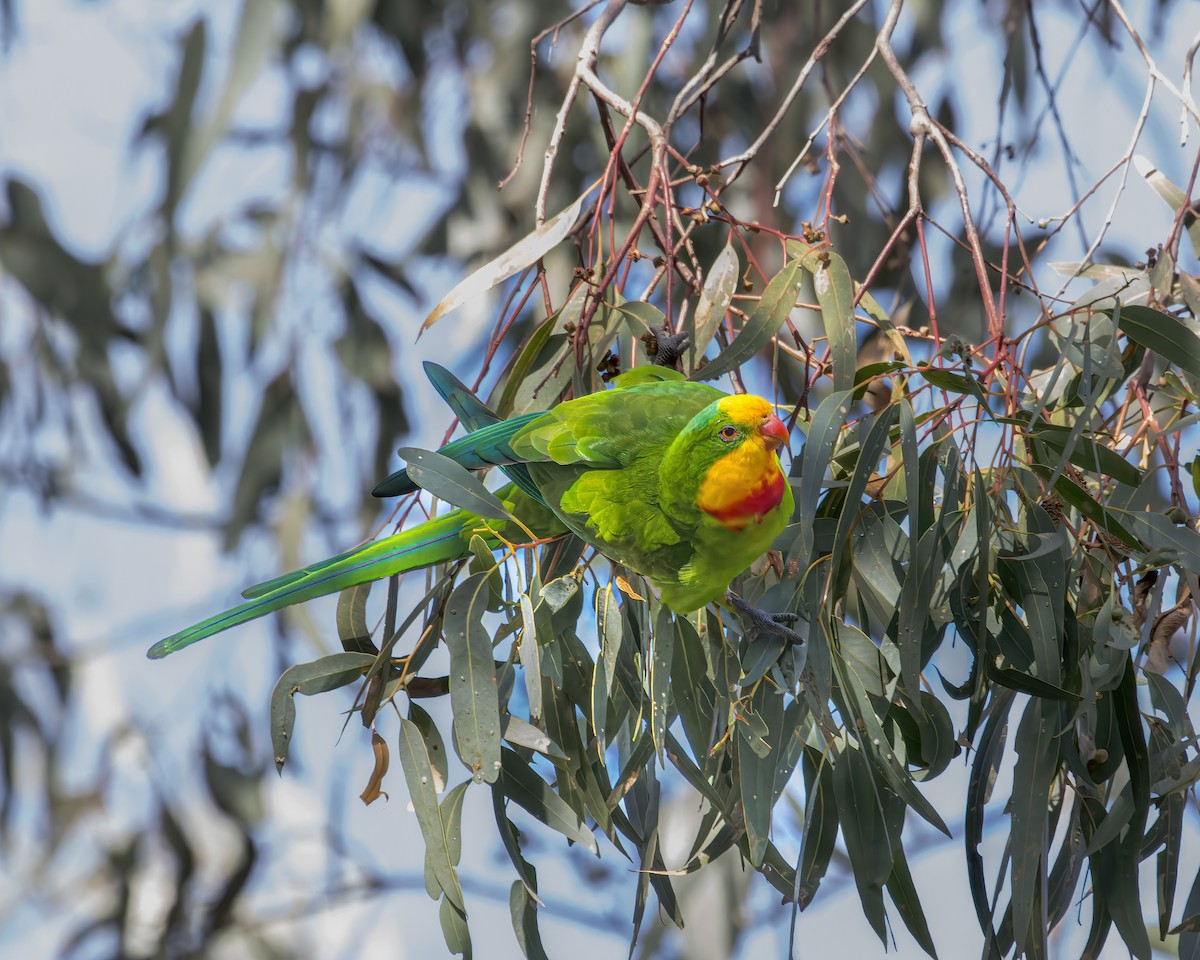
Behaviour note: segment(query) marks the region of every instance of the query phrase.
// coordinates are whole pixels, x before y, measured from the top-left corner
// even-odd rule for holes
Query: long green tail
[[[411,529],[359,547],[299,570],[248,588],[243,594],[248,601],[163,639],[147,650],[148,658],[159,659],[217,633],[292,605],[338,592],[349,587],[401,573],[468,556],[471,537],[479,532],[493,549],[501,544],[498,538],[484,528],[500,533],[516,526],[507,521],[484,520],[475,514],[458,508]],[[566,532],[560,521],[543,506],[510,485],[496,492],[505,505],[539,537],[554,537]],[[527,538],[523,531],[507,530],[519,542]]]

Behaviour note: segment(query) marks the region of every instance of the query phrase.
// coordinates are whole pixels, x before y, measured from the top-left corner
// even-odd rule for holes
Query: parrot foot
[[[803,645],[807,640],[790,627],[800,619],[797,613],[773,613],[757,608],[731,590],[726,593],[725,602],[738,615],[746,629],[748,638],[752,641],[762,634],[770,634],[779,637],[789,644]]]
[[[669,327],[664,325],[661,330],[643,336],[647,341],[647,351],[650,355],[652,365],[663,366],[674,369],[690,342],[689,334],[685,331],[672,333]]]

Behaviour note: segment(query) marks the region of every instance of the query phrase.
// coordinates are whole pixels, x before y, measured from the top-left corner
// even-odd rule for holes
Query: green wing
[[[694,416],[724,394],[712,386],[656,377],[650,381],[565,402],[515,433],[510,442],[511,449],[528,462],[530,473],[545,499],[574,533],[601,549],[609,558],[641,572],[657,582],[674,580],[691,560],[694,549],[688,538],[699,517],[669,517],[662,507],[659,468],[665,449]]]
[[[698,412],[726,394],[708,385],[659,377],[627,386],[631,373],[618,378],[619,388],[589,395],[562,403],[515,431],[507,445],[517,456],[528,462],[548,461],[607,469],[624,468],[648,453],[660,455],[666,447]]]

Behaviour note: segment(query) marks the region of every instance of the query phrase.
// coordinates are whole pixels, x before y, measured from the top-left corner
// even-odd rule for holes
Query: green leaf
[[[562,609],[577,592],[579,588],[579,579],[573,575],[566,575],[546,583],[541,590],[541,598],[549,607],[551,611],[555,613]]]
[[[411,447],[405,447],[398,450],[399,456],[405,460],[409,476],[418,486],[446,502],[484,517],[499,520],[511,519],[510,515],[499,499],[487,489],[477,477],[457,462],[439,453]]]
[[[962,395],[971,396],[978,400],[982,406],[987,407],[990,396],[984,390],[979,381],[971,377],[934,367],[928,364],[922,363],[916,367],[916,372],[931,385],[941,390]],[[998,393],[995,398],[1001,399]]]
[[[953,759],[960,754],[960,746],[955,736],[953,723],[946,708],[937,697],[927,691],[922,690],[920,707],[912,711],[912,718],[920,735],[918,755],[927,768],[916,778],[922,781],[932,780],[941,774]],[[910,764],[916,761],[910,757]]]
[[[507,417],[518,411],[513,409],[519,390],[529,378],[529,372],[534,363],[540,359],[546,346],[559,323],[559,315],[555,314],[547,319],[531,334],[513,362],[506,378],[499,398],[493,406],[500,417]]]
[[[313,662],[293,666],[284,672],[274,687],[270,705],[270,724],[275,763],[280,773],[286,762],[296,714],[293,698],[294,693],[311,695],[341,687],[360,679],[375,660],[374,655],[350,652],[327,656]]]
[[[707,674],[707,662],[704,656],[703,643],[691,621],[684,617],[678,617],[676,623],[678,632],[675,640],[672,669],[672,695],[688,742],[696,757],[705,757],[712,745],[710,741],[716,693],[711,680]]]
[[[658,609],[653,637],[653,655],[650,667],[651,719],[652,733],[660,765],[662,764],[666,730],[671,721],[670,677],[676,633],[674,619],[670,610],[664,605]]]
[[[985,936],[986,957],[990,960],[999,960],[1001,952],[997,949],[992,913],[984,873],[984,864],[979,848],[983,840],[985,810],[1002,761],[1008,730],[1008,715],[1015,696],[1006,690],[1000,690],[996,694],[978,743],[968,783],[964,823],[968,881],[980,928]]]
[[[1137,305],[1123,305],[1118,315],[1114,310],[1113,315],[1120,329],[1132,341],[1153,351],[1191,377],[1200,380],[1200,338],[1192,328],[1176,317],[1149,307]]]
[[[449,689],[458,751],[476,781],[494,782],[499,774],[501,731],[498,690],[491,638],[481,621],[488,597],[487,574],[474,574],[457,586],[447,602],[444,633],[450,656]]]
[[[502,778],[501,783],[506,795],[540,821],[599,856],[599,852],[595,837],[569,806],[563,800],[515,751],[501,749]]]
[[[503,739],[514,745],[528,748],[558,760],[567,760],[567,756],[559,746],[553,742],[547,734],[534,725],[515,715],[508,715],[504,718]]]
[[[1025,558],[1018,556],[1001,560],[1001,565],[1011,571],[1020,588],[1018,600],[1025,614],[1033,646],[1035,670],[1038,678],[1057,687],[1062,683],[1061,662],[1062,615],[1061,610],[1065,585],[1061,561],[1055,565],[1057,569],[1054,582],[1047,582],[1037,564],[1033,561],[1019,562]],[[1060,557],[1056,552],[1043,558],[1051,560]]]
[[[470,781],[463,781],[454,787],[442,800],[440,804],[440,811],[447,838],[447,849],[451,863],[457,867],[461,859],[462,845],[462,831],[461,827],[463,804]]]
[[[372,583],[367,582],[347,588],[339,593],[336,610],[336,624],[339,638],[345,651],[376,656],[379,651],[372,640],[366,618],[366,604]]]
[[[1047,807],[1050,785],[1058,768],[1059,752],[1055,738],[1061,727],[1061,708],[1052,701],[1032,699],[1027,706],[1015,736],[1017,759],[1014,769],[1011,809],[1011,881],[1014,940],[1019,952],[1036,949],[1042,944],[1042,955],[1047,931],[1042,928],[1036,909],[1044,881],[1045,855],[1050,839],[1047,835]]]
[[[824,399],[813,414],[809,427],[801,462],[801,472],[797,507],[799,519],[800,558],[806,566],[813,547],[814,539],[813,525],[819,499],[824,489],[826,471],[833,449],[849,411],[851,394],[848,390],[831,394]]]
[[[657,333],[662,327],[665,321],[665,316],[659,308],[645,301],[621,301],[616,303],[615,309],[630,322],[630,327],[634,332],[635,336],[645,333]]]
[[[425,846],[429,865],[446,899],[461,911],[465,911],[461,887],[452,861],[446,828],[436,794],[433,770],[420,729],[414,722],[400,717],[399,756]]]
[[[836,644],[836,653],[841,659],[846,669],[853,672],[862,689],[872,696],[882,697],[886,695],[886,688],[893,672],[885,662],[884,656],[879,646],[861,631],[852,628],[838,629],[835,640]]]
[[[736,738],[736,756],[749,859],[756,868],[762,865],[770,830],[775,794],[776,759],[779,755],[780,739],[783,735],[783,696],[769,683],[760,681],[751,699],[747,713],[761,722],[765,736],[772,738],[767,752],[762,755],[749,748],[750,742],[744,735]]]
[[[854,310],[854,284],[844,260],[840,256],[825,248],[811,250],[800,262],[812,275],[828,343],[833,371],[834,391],[850,390],[854,385],[857,349],[856,326]]]
[[[467,301],[483,293],[538,261],[562,241],[576,224],[587,196],[585,192],[568,207],[527,234],[494,259],[474,271],[456,285],[431,311],[422,324],[422,333],[443,316]]]
[[[571,384],[576,365],[572,358],[573,338],[561,331],[579,321],[590,287],[581,283],[574,288],[567,301],[530,339],[514,363],[505,384],[500,400],[496,405],[497,413],[504,417],[551,408]],[[599,313],[594,327],[599,323]]]
[[[441,900],[439,911],[439,918],[444,938],[450,953],[455,954],[461,954],[465,960],[471,960],[472,954],[472,947],[465,914],[446,897]]]
[[[409,710],[409,718],[419,731],[424,741],[434,778],[435,791],[440,794],[445,788],[449,776],[447,752],[443,738],[432,717],[415,702],[410,701]]]
[[[1141,472],[1105,443],[1081,434],[1071,443],[1071,435],[1074,428],[1045,423],[1039,423],[1029,431],[1029,436],[1052,447],[1061,455],[1070,446],[1069,461],[1082,469],[1098,475],[1109,476],[1121,483],[1133,487],[1139,486],[1143,478]],[[998,417],[996,421],[1023,426],[1027,423],[1025,418]]]
[[[924,819],[947,836],[951,835],[949,829],[936,810],[916,787],[908,773],[902,768],[870,698],[861,685],[856,674],[847,668],[840,658],[834,657],[831,665],[844,694],[845,708],[854,719],[852,728],[862,731],[860,746],[869,756],[874,769],[882,776],[894,793]],[[832,625],[839,635],[843,632],[855,632],[858,628],[837,619]]]
[[[607,707],[609,699],[613,697],[616,677],[616,663],[624,638],[624,621],[611,582],[603,587],[597,587],[594,595],[596,628],[601,648],[594,667],[592,690],[592,722],[596,738],[598,754],[603,755],[609,741],[607,730]]]
[[[515,880],[510,888],[509,903],[515,936],[524,956],[529,960],[549,960],[541,942],[537,919],[537,901],[529,892],[521,880]]]
[[[928,955],[936,960],[937,954],[923,909],[907,863],[903,847],[899,847],[894,855],[892,872],[886,883],[886,887],[909,932]]]
[[[839,755],[833,771],[833,785],[839,808],[842,833],[851,862],[864,914],[881,940],[886,943],[882,890],[892,871],[894,853],[899,847],[905,806],[884,783],[876,779],[871,764],[860,749],[848,744]]]
[[[503,845],[522,883],[531,896],[537,896],[536,874],[533,868],[521,855],[517,830],[506,814],[504,794],[502,780],[491,785],[491,795],[494,815]]]
[[[519,598],[522,626],[520,645],[520,657],[524,672],[524,678],[531,720],[539,720],[543,713],[542,678],[539,646],[537,636],[535,611],[530,597],[523,593]]]
[[[823,753],[812,746],[805,746],[803,755],[804,777],[807,789],[803,840],[798,875],[797,900],[802,910],[812,901],[826,872],[835,849],[839,823],[838,807],[833,780],[833,765]]]
[[[788,263],[767,285],[759,302],[732,343],[709,363],[692,375],[691,379],[703,381],[715,379],[733,371],[752,358],[771,341],[795,305],[803,275],[800,265],[794,261]]]
[[[1172,552],[1180,565],[1191,572],[1200,574],[1200,534],[1185,526],[1175,524],[1169,517],[1157,512],[1135,512],[1120,510],[1112,510],[1122,515],[1130,528],[1143,539],[1148,550],[1163,550]]]
[[[1143,549],[1142,545],[1129,529],[1115,518],[1114,511],[1103,506],[1072,480],[1064,474],[1060,474],[1054,484],[1054,490],[1067,504],[1079,511],[1081,515],[1101,529],[1124,542],[1132,549]],[[1052,476],[1052,468],[1046,464],[1034,463],[1030,465],[1036,474],[1046,480]]]
[[[687,368],[688,376],[694,376],[699,359],[703,357],[730,305],[740,271],[739,259],[731,241],[724,246],[707,273],[695,310],[685,323],[685,328],[690,337]]]
[[[874,420],[861,446],[853,474],[846,492],[845,505],[838,519],[832,552],[831,567],[836,582],[842,556],[847,546],[850,535],[862,522],[869,505],[864,506],[861,500],[885,450],[888,446],[889,434],[899,414],[898,405],[889,405]]]

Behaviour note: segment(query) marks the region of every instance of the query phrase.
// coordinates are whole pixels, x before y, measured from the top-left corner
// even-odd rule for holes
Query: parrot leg
[[[805,644],[805,638],[790,628],[800,617],[794,613],[771,613],[757,608],[729,589],[725,597],[725,603],[738,615],[747,631],[748,638],[752,640],[762,633],[776,635],[789,644]]]
[[[662,329],[654,333],[654,341],[655,349],[651,357],[651,364],[668,367],[672,369],[676,368],[678,362],[689,345],[690,339],[688,332],[672,333],[669,327],[665,325]]]

